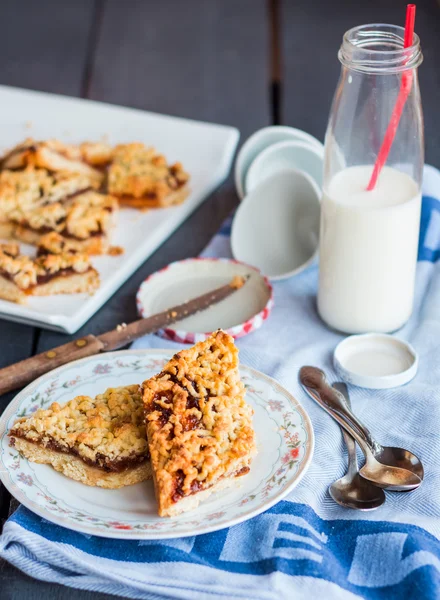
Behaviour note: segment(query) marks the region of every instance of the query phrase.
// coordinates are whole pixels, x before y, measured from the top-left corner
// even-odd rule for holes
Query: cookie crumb
[[[124,254],[124,248],[120,246],[110,246],[108,250],[108,255],[113,256],[118,256]]]
[[[230,285],[230,287],[235,289],[239,289],[245,285],[246,280],[244,277],[236,275],[237,276],[234,276],[229,285]]]

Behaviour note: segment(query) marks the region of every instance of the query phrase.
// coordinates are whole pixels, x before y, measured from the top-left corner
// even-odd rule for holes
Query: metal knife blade
[[[244,278],[235,278],[229,283],[186,302],[150,317],[144,318],[124,326],[119,325],[113,330],[98,336],[98,338],[103,345],[101,352],[109,351],[118,349],[126,345],[132,341],[148,333],[154,332],[166,326],[181,320],[202,311],[226,298],[245,284],[249,277],[249,275]]]

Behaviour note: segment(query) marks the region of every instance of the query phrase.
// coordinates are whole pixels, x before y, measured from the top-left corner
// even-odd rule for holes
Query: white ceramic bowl
[[[259,130],[249,137],[242,147],[237,156],[234,173],[236,189],[240,200],[245,196],[245,179],[248,169],[258,154],[273,144],[278,142],[290,140],[303,141],[314,147],[319,148],[323,150],[323,144],[313,136],[299,129],[286,126],[270,126]]]
[[[278,173],[264,181],[246,196],[238,208],[233,221],[231,235],[231,244],[233,255],[237,260],[253,265],[272,280],[283,279],[299,273],[312,263],[317,253],[319,234],[320,202],[320,189],[310,176],[301,171],[289,169]]]
[[[323,172],[324,150],[321,148],[315,147],[306,142],[292,141],[284,141],[272,145],[261,152],[252,163],[248,170],[245,181],[245,188],[247,194],[251,192],[263,181],[277,173],[290,169],[301,170],[311,176],[321,190],[322,186]]]

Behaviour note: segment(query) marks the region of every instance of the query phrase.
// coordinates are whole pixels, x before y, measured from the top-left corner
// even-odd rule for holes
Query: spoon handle
[[[373,455],[379,452],[381,447],[372,437],[369,431],[355,416],[348,407],[343,395],[328,384],[324,372],[316,367],[306,366],[301,368],[299,376],[300,381],[306,392],[340,424],[358,443],[364,453],[373,453]]]
[[[347,474],[352,477],[356,475],[358,471],[358,466],[356,450],[356,444],[354,439],[345,429],[341,427],[341,430],[345,444],[347,449],[348,459],[348,470]],[[344,399],[349,409],[351,410],[351,403],[346,384],[343,382],[336,382],[332,384],[333,388],[344,396]]]

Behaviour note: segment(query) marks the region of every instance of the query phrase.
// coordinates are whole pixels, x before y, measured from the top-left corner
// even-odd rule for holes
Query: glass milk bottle
[[[424,156],[423,119],[417,75],[417,69],[422,60],[419,37],[414,35],[413,46],[403,49],[404,29],[398,26],[374,24],[357,27],[346,32],[338,57],[342,65],[341,76],[335,93],[326,135],[324,176],[320,234],[320,256],[318,310],[321,317],[330,327],[346,333],[391,332],[401,327],[412,314],[421,206],[421,187]],[[401,86],[409,84],[410,88],[389,154],[373,190],[367,191],[373,168],[392,115]]]

